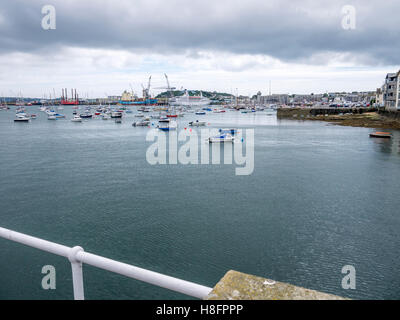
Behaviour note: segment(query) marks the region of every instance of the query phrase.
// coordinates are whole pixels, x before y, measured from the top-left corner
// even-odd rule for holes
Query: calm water
[[[14,111],[0,111],[0,226],[70,246],[80,245],[87,251],[204,285],[213,286],[228,270],[232,269],[347,297],[369,299],[400,299],[399,255],[400,205],[400,133],[395,131],[392,141],[372,140],[368,135],[371,129],[332,126],[321,122],[279,121],[268,113],[246,114],[231,112],[224,114],[210,114],[204,117],[214,127],[255,128],[255,170],[252,176],[235,176],[235,165],[166,165],[152,166],[147,163],[145,153],[150,143],[144,141],[148,128],[132,128],[133,115],[128,115],[121,125],[95,118],[83,123],[71,123],[72,111],[66,107],[67,120],[47,121],[47,116],[33,107],[39,118],[28,123],[13,123]],[[70,266],[66,259],[0,239],[0,299],[73,299]],[[86,299],[174,299],[187,297],[85,265],[84,272]],[[45,265],[55,265],[57,272],[57,289],[52,291],[41,290],[41,268]],[[357,289],[349,292],[341,288],[341,268],[346,265],[354,265],[357,271]],[[189,114],[179,120],[181,129],[197,116]]]

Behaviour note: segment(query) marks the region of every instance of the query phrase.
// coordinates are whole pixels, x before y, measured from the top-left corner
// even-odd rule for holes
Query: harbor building
[[[396,72],[398,73],[388,73],[385,79],[385,82],[382,88],[385,108],[387,111],[391,111],[400,110],[399,96],[400,94],[400,71]]]

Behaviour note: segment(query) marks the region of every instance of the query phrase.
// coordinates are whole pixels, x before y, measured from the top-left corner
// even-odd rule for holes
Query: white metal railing
[[[183,280],[133,266],[100,256],[86,252],[82,248],[78,246],[72,248],[52,242],[0,227],[0,237],[51,253],[68,258],[71,263],[74,297],[75,300],[84,300],[84,291],[82,265],[84,263],[102,269],[106,270],[138,280],[181,293],[200,299],[204,298],[211,292],[212,288],[207,287]]]

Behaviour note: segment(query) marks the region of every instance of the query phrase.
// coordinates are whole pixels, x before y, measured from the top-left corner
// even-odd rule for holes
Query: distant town
[[[105,98],[83,98],[78,95],[77,89],[62,89],[61,94],[57,95],[55,91],[47,97],[37,98],[31,98],[23,97],[21,92],[20,96],[8,97],[1,97],[0,102],[2,106],[7,105],[27,106],[32,105],[100,105],[104,104],[115,105],[168,105],[171,99],[187,95],[191,97],[203,97],[209,99],[211,104],[218,105],[235,105],[239,108],[248,108],[252,106],[269,105],[275,105],[279,107],[293,108],[306,107],[366,107],[383,108],[389,111],[395,111],[400,110],[400,71],[393,73],[388,73],[382,86],[375,91],[353,92],[333,92],[314,94],[275,94],[258,92],[252,96],[236,95],[230,93],[226,93],[197,90],[178,90],[169,86],[165,88],[167,90],[157,94],[151,94],[150,80],[147,88],[143,87],[142,98],[131,90],[124,90],[121,95],[115,96],[108,96]]]

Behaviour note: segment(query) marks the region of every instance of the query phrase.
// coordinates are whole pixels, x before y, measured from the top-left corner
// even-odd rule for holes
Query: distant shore
[[[400,112],[395,113],[387,112],[368,112],[356,113],[322,114],[313,115],[310,109],[302,109],[282,109],[278,110],[278,118],[285,119],[302,120],[319,121],[323,121],[342,126],[346,126],[385,129],[393,129],[400,130]]]

